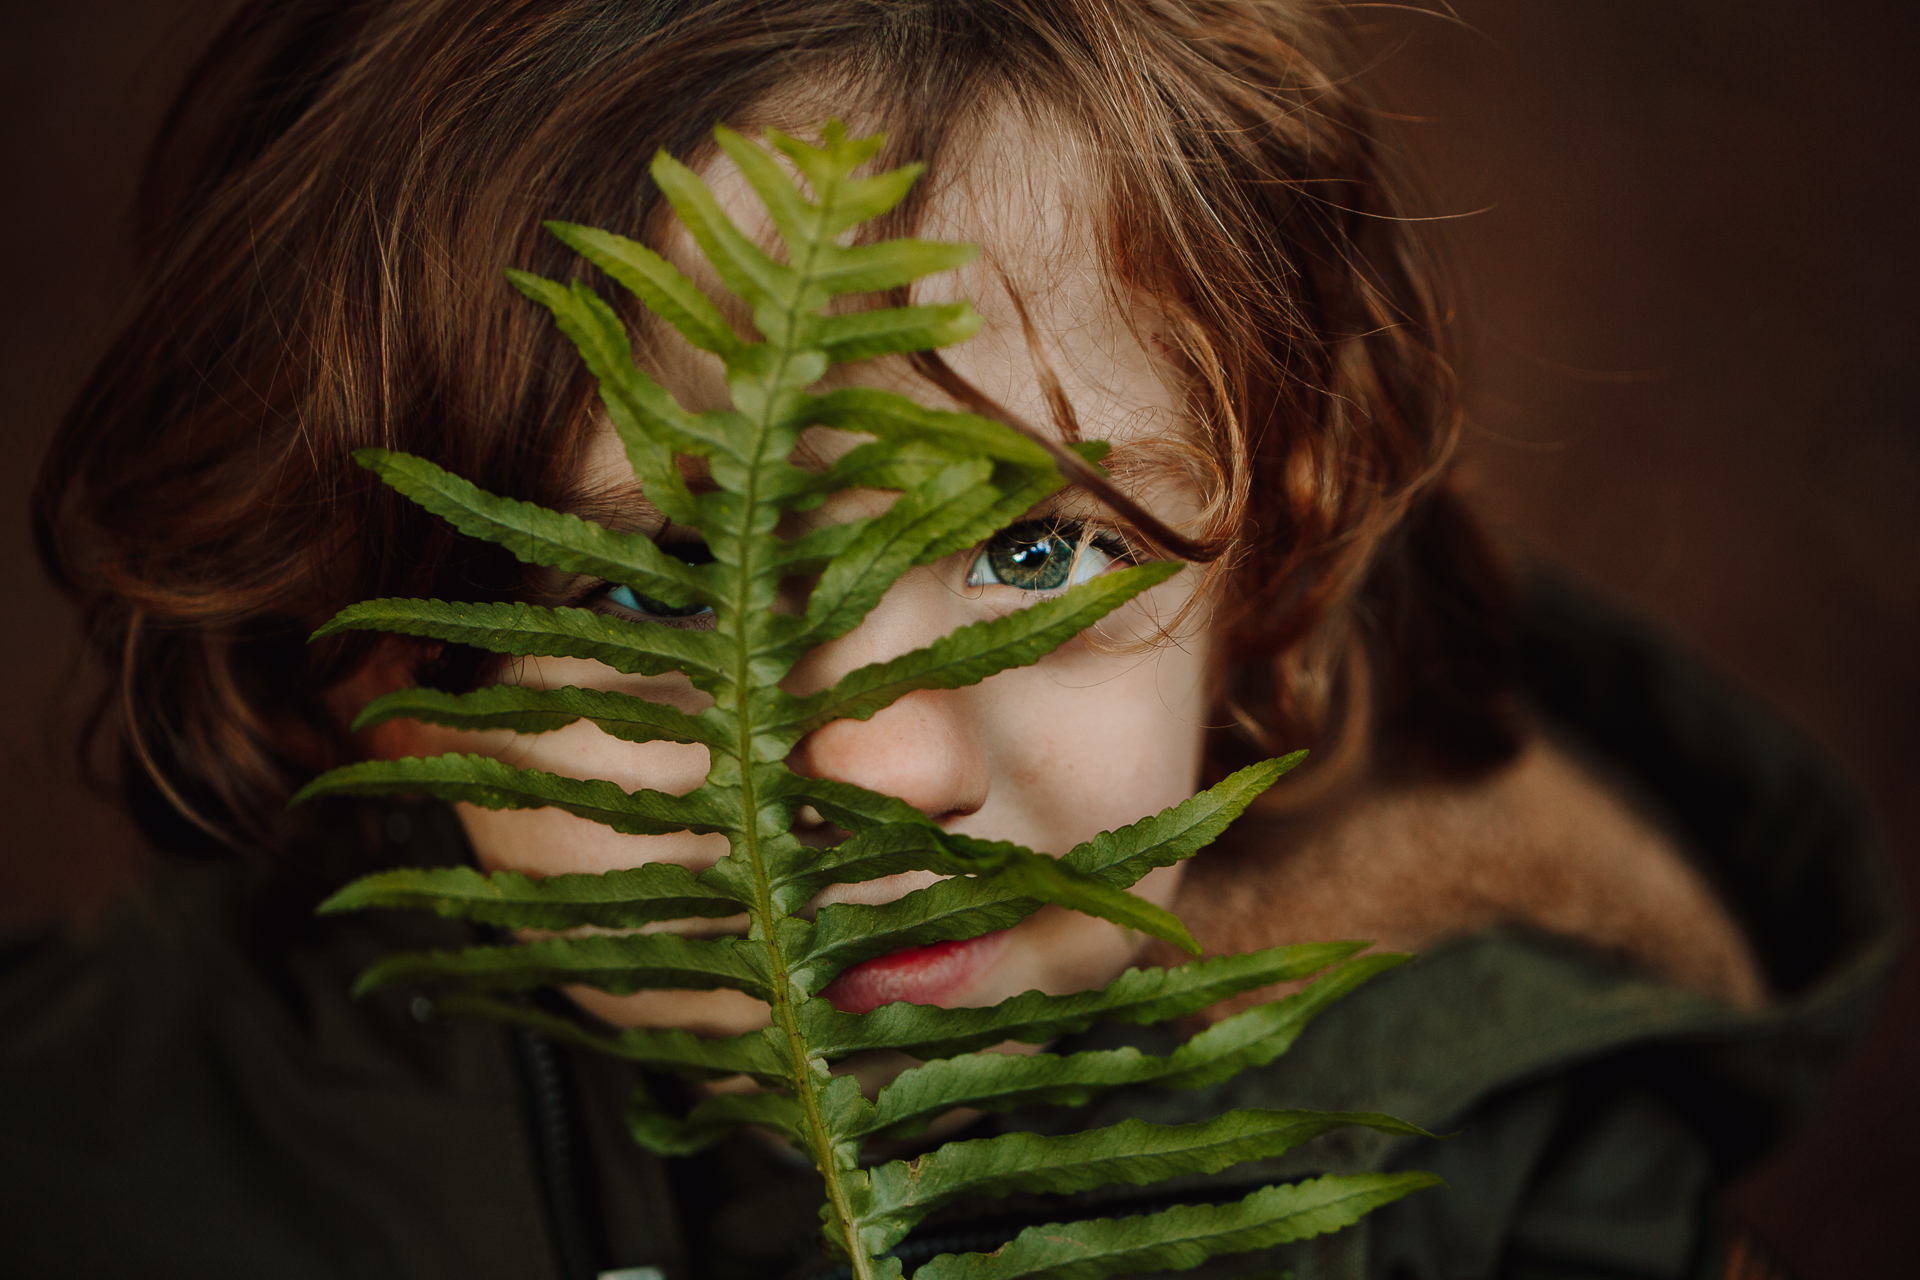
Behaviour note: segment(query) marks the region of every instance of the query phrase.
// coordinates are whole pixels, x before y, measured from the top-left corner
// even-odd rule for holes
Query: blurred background
[[[1846,768],[1879,817],[1910,905],[1920,882],[1920,514],[1920,252],[1912,228],[1920,181],[1920,114],[1912,100],[1920,7],[1888,0],[1613,0],[1607,4],[1469,0],[1450,7],[1356,6],[1373,79],[1396,114],[1458,268],[1475,426],[1468,462],[1483,507],[1510,546],[1552,559],[1659,622],[1814,737]],[[35,462],[63,406],[108,336],[130,270],[124,223],[137,163],[176,78],[228,8],[228,0],[0,0],[0,389],[0,580],[8,624],[0,634],[0,742],[7,833],[0,861],[0,923],[98,902],[135,859],[127,830],[67,766],[84,678],[73,663],[78,633],[40,577],[26,540],[26,500]],[[1901,968],[1871,1037],[1840,1073],[1821,1119],[1735,1189],[1734,1204],[1810,1280],[1909,1273],[1911,1218],[1920,1182],[1920,969]]]

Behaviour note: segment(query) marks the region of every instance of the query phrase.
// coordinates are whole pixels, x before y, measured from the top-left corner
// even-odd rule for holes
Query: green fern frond
[[[1415,1172],[1340,1175],[1266,1187],[1228,1205],[1187,1205],[1148,1214],[1031,1227],[994,1253],[941,1255],[916,1271],[914,1280],[1099,1280],[1149,1271],[1189,1269],[1218,1254],[1268,1248],[1331,1232],[1353,1224],[1364,1214],[1422,1188],[1440,1184],[1434,1175]]]
[[[597,875],[567,874],[535,878],[507,871],[484,875],[470,868],[396,869],[361,877],[334,895],[320,908],[324,913],[374,908],[430,910],[445,916],[515,929],[558,930],[582,927],[626,928],[679,919],[728,917],[747,911],[750,901],[699,879],[690,869],[677,863],[657,862]]]
[[[675,1116],[637,1092],[629,1120],[636,1140],[662,1155],[686,1154],[750,1125],[780,1134],[810,1157],[824,1179],[826,1242],[864,1280],[903,1274],[889,1251],[928,1213],[964,1198],[1148,1183],[1265,1159],[1341,1124],[1418,1133],[1383,1115],[1238,1111],[1185,1127],[1124,1123],[1058,1138],[1023,1134],[938,1148],[916,1160],[862,1167],[868,1139],[911,1136],[953,1109],[1078,1103],[1119,1087],[1198,1088],[1278,1057],[1324,1005],[1397,961],[1344,942],[1296,946],[1124,973],[1099,991],[1019,995],[989,1009],[890,1005],[844,1013],[819,994],[851,964],[905,948],[980,937],[1055,903],[1199,950],[1177,918],[1127,891],[1146,873],[1193,855],[1299,758],[1262,762],[1161,813],[1090,839],[1061,857],[947,832],[906,802],[843,781],[795,774],[786,763],[798,742],[831,722],[869,717],[912,691],[956,689],[1036,661],[1179,569],[1173,562],[1120,567],[1003,617],[971,624],[802,697],[780,685],[809,650],[856,628],[900,574],[982,542],[1064,484],[1046,448],[1000,423],[868,387],[814,388],[831,366],[950,345],[980,327],[969,303],[847,308],[836,300],[893,289],[969,261],[974,247],[906,239],[852,244],[850,234],[903,200],[919,168],[856,176],[882,145],[829,122],[821,146],[769,131],[770,150],[722,127],[715,135],[764,206],[779,244],[767,248],[733,223],[697,174],[662,153],[651,172],[680,220],[752,325],[750,333],[660,253],[613,233],[555,221],[549,230],[725,370],[731,405],[695,413],[637,365],[621,314],[585,286],[508,273],[579,348],[645,495],[669,519],[701,534],[712,561],[688,565],[644,538],[483,490],[423,459],[371,449],[355,456],[381,479],[461,532],[499,545],[525,562],[617,583],[672,607],[709,606],[713,627],[701,632],[529,604],[376,599],[346,608],[316,634],[369,629],[476,647],[499,655],[589,658],[623,674],[682,674],[713,703],[694,714],[618,692],[572,687],[394,691],[369,704],[355,727],[408,718],[458,729],[544,734],[585,720],[623,741],[697,743],[710,753],[706,781],[683,796],[546,773],[477,754],[360,762],[316,778],[298,796],[408,794],[495,808],[555,807],[628,834],[720,833],[728,852],[703,871],[661,862],[598,876],[399,869],[363,878],[336,894],[322,910],[418,909],[545,937],[383,959],[361,978],[362,989],[403,981],[430,985],[442,1011],[481,1014],[690,1079],[748,1076],[760,1092],[711,1094]],[[1030,1229],[993,1254],[944,1255],[918,1269],[919,1279],[1106,1276],[1169,1267],[1327,1231],[1432,1180],[1419,1175],[1337,1177],[1265,1189],[1236,1202]],[[717,1039],[672,1029],[598,1030],[499,994],[565,983],[619,993],[656,989],[744,991],[770,1008],[766,1029]],[[1232,995],[1320,975],[1287,999],[1222,1020],[1162,1058],[1127,1050],[1009,1055],[976,1052],[1010,1040],[1042,1045],[1101,1020],[1148,1023],[1192,1015]],[[782,521],[847,488],[890,489],[897,498],[873,513],[789,535]],[[823,889],[911,871],[946,877],[888,903],[808,906]],[[831,1064],[869,1049],[922,1059],[869,1099]],[[863,439],[824,469],[793,461],[803,432],[815,426],[858,433]],[[835,848],[804,848],[790,830],[802,805],[848,834]],[[741,936],[693,937],[656,929],[679,919],[744,917]],[[696,458],[711,484],[687,483]],[[1071,446],[1091,462],[1104,445]]]

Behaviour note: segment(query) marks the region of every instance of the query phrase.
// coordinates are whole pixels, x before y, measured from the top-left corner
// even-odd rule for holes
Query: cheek
[[[728,852],[724,836],[683,834],[656,836],[626,836],[592,821],[552,809],[524,810],[490,810],[467,804],[454,806],[481,867],[486,870],[514,870],[540,876],[571,873],[598,874],[657,861],[670,861],[700,869],[712,864]]]
[[[630,791],[645,787],[683,795],[704,781],[709,755],[703,746],[673,743],[628,744],[583,722],[547,734],[471,733],[411,722],[395,722],[375,732],[380,736],[366,744],[380,756],[427,755],[461,752],[490,756],[520,767],[573,777],[606,779]],[[630,836],[558,809],[493,810],[463,803],[454,806],[481,866],[488,870],[510,869],[538,875],[605,872],[663,859],[701,867],[725,855],[726,838],[715,835]]]
[[[1207,650],[1203,640],[1129,652],[1076,641],[1034,667],[996,679],[1016,679],[999,710],[1002,793],[1019,814],[1012,837],[1057,854],[1102,830],[1117,828],[1189,799],[1199,787],[1207,725]],[[1149,939],[1099,919],[1049,906],[1026,922],[991,995],[1004,996],[1030,988],[1059,993],[1102,987],[1136,960]],[[1160,907],[1171,907],[1185,872],[1184,864],[1153,870],[1132,891]]]
[[[1010,680],[992,743],[1001,762],[999,779],[1038,838],[1026,840],[1042,850],[1061,852],[1095,833],[1129,823],[1189,798],[1199,786],[1206,730],[1204,650],[1167,649],[1146,652],[1104,652],[1078,642],[1037,666],[999,679]]]

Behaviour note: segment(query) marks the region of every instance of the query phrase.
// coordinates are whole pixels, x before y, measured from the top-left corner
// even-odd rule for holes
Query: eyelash
[[[1052,594],[1093,578],[1112,564],[1133,562],[1134,556],[1124,541],[1113,532],[1070,519],[1044,518],[1019,522],[1000,531],[980,546],[967,570],[966,584],[979,587],[1001,585],[1036,594]],[[1020,564],[1018,559],[1050,543],[1056,544],[1043,563],[1031,566]],[[1055,555],[1067,555],[1066,566],[1055,581]],[[1019,581],[1024,572],[1028,581]]]
[[[1135,557],[1123,539],[1114,533],[1077,520],[1044,518],[1019,522],[999,531],[979,546],[967,568],[966,585],[975,587],[1006,586],[1034,594],[1052,594],[1096,577],[1110,565],[1132,563]],[[703,630],[712,628],[712,608],[704,605],[673,607],[619,584],[607,582],[592,588],[581,600],[581,606],[620,617],[647,621],[680,629]],[[711,563],[711,556],[702,542],[662,543],[669,553],[691,564]],[[1051,541],[1059,545],[1044,563],[1029,567],[1019,563],[1019,559]],[[1053,556],[1064,552],[1070,557],[1060,581],[1038,581],[1053,576]],[[1103,562],[1094,562],[1089,552],[1104,558]],[[1025,569],[1030,581],[1017,581]],[[1082,572],[1091,563],[1092,572]]]

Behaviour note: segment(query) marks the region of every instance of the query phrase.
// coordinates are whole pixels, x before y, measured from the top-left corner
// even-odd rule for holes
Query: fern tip
[[[324,779],[323,775],[311,780],[294,792],[287,801],[285,807],[289,811],[323,793],[325,788],[321,785]]]
[[[316,914],[325,915],[343,914],[347,912],[365,909],[368,904],[356,900],[360,895],[356,894],[357,882],[345,886],[328,896],[315,908]]]
[[[551,306],[557,294],[565,292],[558,283],[532,272],[513,267],[505,267],[502,273],[511,286],[528,298],[543,305]]]
[[[385,985],[385,978],[376,967],[361,974],[355,981],[350,991],[353,999],[362,999],[379,990]]]

